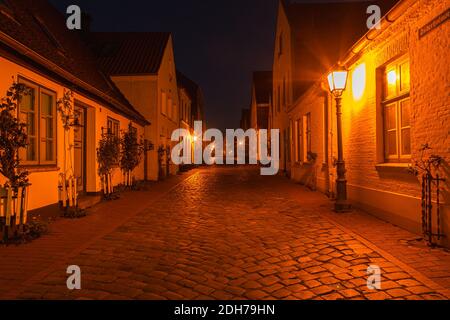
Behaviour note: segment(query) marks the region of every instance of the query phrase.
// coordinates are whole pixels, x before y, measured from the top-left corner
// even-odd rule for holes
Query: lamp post
[[[337,193],[335,205],[335,212],[346,212],[350,210],[351,206],[347,199],[347,188],[346,186],[347,182],[345,174],[346,172],[343,154],[342,129],[342,111],[341,102],[343,93],[346,88],[348,73],[349,72],[345,69],[341,67],[329,73],[328,78],[329,89],[335,98],[336,103],[337,123],[337,132],[338,154],[338,158],[336,163],[337,169],[337,176],[336,185]]]

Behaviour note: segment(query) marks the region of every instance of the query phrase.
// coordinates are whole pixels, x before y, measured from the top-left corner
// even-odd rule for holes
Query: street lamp
[[[342,113],[341,106],[342,94],[346,88],[348,72],[345,68],[339,67],[339,68],[329,73],[328,78],[329,89],[335,98],[336,103],[337,123],[338,154],[338,158],[336,163],[337,169],[337,174],[336,185],[337,193],[335,205],[335,212],[345,212],[350,210],[351,206],[348,202],[347,197],[347,186],[346,188],[347,181],[345,176],[346,170],[343,155],[342,130],[342,121],[341,117]]]

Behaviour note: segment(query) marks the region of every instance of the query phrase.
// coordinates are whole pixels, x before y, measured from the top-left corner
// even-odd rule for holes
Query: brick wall
[[[384,158],[383,114],[380,102],[381,96],[379,70],[388,63],[400,56],[408,56],[410,61],[411,142],[412,160],[420,157],[419,149],[422,144],[429,143],[433,152],[445,158],[445,168],[440,172],[448,177],[441,200],[447,202],[442,207],[444,232],[450,236],[449,219],[449,197],[450,129],[450,103],[449,94],[450,72],[449,57],[450,24],[448,20],[419,39],[419,29],[448,9],[448,2],[436,0],[421,0],[408,2],[407,9],[393,24],[384,24],[381,33],[369,43],[360,56],[347,66],[349,70],[349,80],[347,89],[343,97],[343,127],[344,155],[346,163],[348,184],[348,194],[354,205],[359,206],[370,212],[418,233],[421,229],[421,219],[420,202],[421,191],[419,179],[407,172],[406,163],[399,165],[386,164]],[[318,154],[314,171],[317,175],[316,184],[320,190],[332,194],[334,190],[335,170],[332,165],[333,158],[337,157],[336,136],[336,120],[334,103],[324,106],[323,90],[319,86],[315,86],[299,99],[288,115],[292,121],[311,111],[312,151]],[[311,164],[303,164],[293,163],[292,168],[292,178],[304,182],[304,172],[310,170]],[[330,127],[326,131],[325,122]]]

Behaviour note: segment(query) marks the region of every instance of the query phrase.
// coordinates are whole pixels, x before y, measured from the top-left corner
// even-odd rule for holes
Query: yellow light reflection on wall
[[[354,100],[360,100],[364,94],[364,92],[366,88],[366,64],[362,63],[354,69],[352,76],[352,91]]]
[[[397,78],[396,71],[394,70],[392,70],[388,72],[387,76],[388,84],[391,85],[396,85]]]

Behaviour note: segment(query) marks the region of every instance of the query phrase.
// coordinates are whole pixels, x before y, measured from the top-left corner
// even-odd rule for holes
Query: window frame
[[[58,162],[57,156],[58,140],[58,135],[57,120],[58,118],[56,102],[58,97],[56,91],[50,89],[35,82],[18,75],[18,83],[22,84],[29,88],[33,89],[35,93],[34,102],[34,110],[35,118],[34,116],[35,135],[33,136],[35,139],[35,152],[36,158],[33,160],[20,159],[20,167],[56,167]],[[43,93],[52,97],[52,112],[53,136],[52,140],[53,144],[53,151],[52,149],[53,160],[45,160],[46,146],[43,149],[42,144],[44,138],[47,142],[47,137],[43,137],[43,131],[45,128],[42,122],[43,115],[42,110],[42,95]],[[23,122],[21,116],[21,105],[19,102],[16,114],[20,122]],[[25,156],[27,156],[27,151],[24,152]],[[27,136],[28,134],[28,127],[27,129]],[[20,150],[19,152],[19,159],[20,157]]]
[[[107,118],[107,133],[110,134],[111,134],[119,138],[120,138],[120,121],[109,116]],[[111,132],[109,125],[111,122]],[[117,131],[115,134],[115,129],[117,129]]]
[[[302,133],[302,122],[301,118],[298,118],[295,122],[295,134],[296,148],[295,157],[296,163],[301,163],[303,158],[302,145],[303,136]]]
[[[57,126],[56,94],[50,90],[42,87],[41,86],[39,94],[39,124],[40,124],[39,131],[39,155],[40,159],[39,160],[40,164],[47,165],[55,164],[53,160],[48,160],[44,159],[41,145],[44,141],[46,144],[48,140],[51,140],[53,144],[53,148],[52,152],[53,154],[53,158],[56,159],[56,143],[57,129],[56,124]],[[43,118],[44,118],[42,106],[42,93],[52,97],[52,107],[53,113],[52,111],[53,133],[53,137],[49,139],[46,134],[44,138],[42,135],[42,131],[41,127],[43,124]],[[47,152],[46,147],[45,148],[45,152]],[[46,126],[45,129],[46,131]]]
[[[410,110],[411,110],[410,90],[410,60],[407,55],[397,58],[382,68],[381,77],[382,77],[381,82],[382,89],[381,98],[381,105],[383,124],[383,150],[384,162],[389,163],[402,163],[409,162],[411,158],[411,111],[409,125],[404,127],[402,124],[402,107],[404,102],[408,102]],[[387,129],[388,117],[387,108],[395,107],[395,129]],[[410,134],[409,142],[410,148],[410,154],[403,154],[403,130],[409,130]],[[389,133],[395,131],[396,141],[396,154],[389,154]],[[395,71],[396,78],[395,81],[395,93],[389,93],[388,88],[389,83],[388,76],[390,71]],[[408,85],[406,89],[402,87],[402,68],[406,63],[409,65],[408,78]]]
[[[311,128],[311,113],[309,112],[302,117],[302,126],[303,124],[302,131],[302,139],[303,137],[302,143],[303,147],[302,151],[303,159],[302,159],[304,163],[308,163],[309,162],[308,158],[308,154],[312,152],[312,140],[311,133],[312,135]]]

